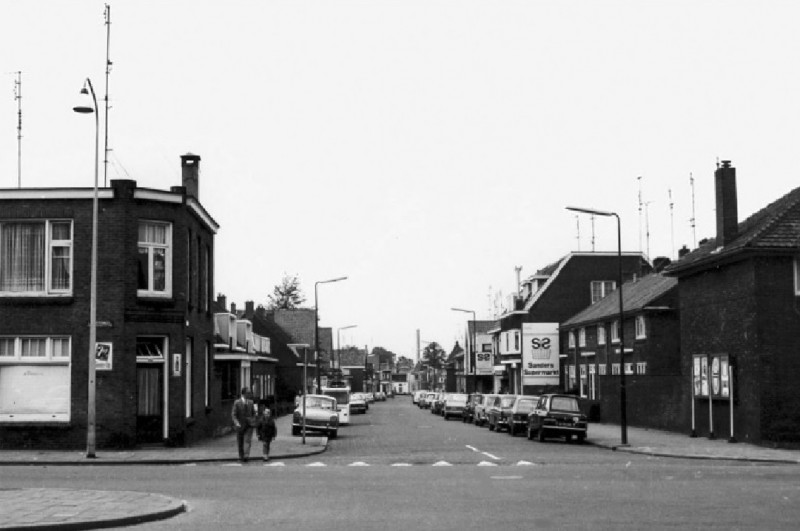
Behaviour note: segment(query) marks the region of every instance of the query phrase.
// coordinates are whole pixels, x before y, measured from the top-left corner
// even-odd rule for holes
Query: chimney
[[[738,216],[736,186],[736,175],[735,168],[731,167],[731,161],[722,161],[722,166],[717,168],[715,172],[716,207],[716,242],[718,246],[724,246],[730,243],[737,237],[738,227]]]
[[[201,158],[200,156],[189,153],[181,155],[182,177],[182,184],[186,191],[187,195],[194,197],[195,199],[199,199],[199,165]]]
[[[654,272],[659,273],[663,271],[666,267],[670,265],[671,261],[668,257],[661,256],[657,257],[653,260],[653,266]]]
[[[685,256],[690,252],[689,248],[685,245],[684,245],[679,249],[678,254],[679,259],[684,257]]]
[[[252,319],[255,313],[255,310],[254,301],[246,301],[245,304],[245,318],[250,319]]]
[[[236,304],[232,302],[230,305],[230,313],[238,317],[237,311]]]

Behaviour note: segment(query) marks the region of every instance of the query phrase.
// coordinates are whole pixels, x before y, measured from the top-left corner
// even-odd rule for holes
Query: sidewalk
[[[800,464],[800,451],[768,448],[742,442],[730,443],[726,436],[711,440],[704,436],[692,438],[687,434],[634,427],[627,427],[628,446],[621,446],[621,430],[619,425],[590,423],[588,427],[587,442],[597,446],[617,451],[667,457],[698,459],[731,460],[754,462],[769,462],[789,464]]]
[[[231,433],[225,436],[202,441],[187,447],[172,448],[162,447],[151,447],[124,451],[98,450],[94,459],[86,458],[84,450],[0,450],[0,466],[11,465],[163,465],[208,462],[238,462],[238,457],[235,433]],[[291,414],[275,418],[278,434],[271,446],[270,458],[274,460],[295,458],[318,454],[324,452],[327,446],[327,437],[314,434],[306,436],[306,444],[302,444],[302,437],[291,436]],[[261,442],[253,435],[250,459],[261,459]]]

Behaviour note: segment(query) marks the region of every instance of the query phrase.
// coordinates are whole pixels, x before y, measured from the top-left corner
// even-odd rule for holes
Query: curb
[[[781,464],[800,465],[800,460],[760,458],[753,457],[737,456],[703,455],[693,454],[685,454],[662,452],[634,447],[626,447],[619,445],[596,442],[587,439],[587,443],[600,448],[608,449],[612,451],[659,457],[698,460],[733,461],[760,463],[769,464],[767,463]]]
[[[222,458],[190,458],[123,460],[102,460],[102,458],[88,459],[77,461],[4,461],[0,460],[0,467],[5,466],[126,466],[149,465],[153,466],[170,465],[181,465],[197,463],[215,463],[238,462],[238,457],[226,457]],[[315,449],[306,452],[281,455],[279,454],[269,456],[271,460],[301,458],[320,454],[327,451],[327,439]],[[258,459],[252,458],[253,462]]]

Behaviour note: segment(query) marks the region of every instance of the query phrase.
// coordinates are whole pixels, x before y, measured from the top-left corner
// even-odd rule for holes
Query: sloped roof
[[[676,278],[666,276],[660,273],[654,273],[632,282],[628,282],[623,285],[623,309],[624,313],[640,311],[672,289],[676,287],[678,282]],[[619,292],[615,290],[599,301],[583,310],[563,323],[562,327],[571,326],[605,319],[619,315]]]
[[[452,350],[446,360],[446,362],[450,362],[456,358],[464,354],[464,349],[456,342]]]
[[[678,274],[686,270],[703,267],[748,251],[794,251],[800,248],[800,186],[752,215],[738,225],[738,236],[726,246],[720,248],[715,238],[710,238],[707,242],[666,268],[667,274]]]
[[[467,323],[467,329],[469,334],[473,334],[473,324],[474,322],[475,334],[487,334],[489,331],[498,326],[498,322],[494,320],[479,320],[475,321],[469,320]]]

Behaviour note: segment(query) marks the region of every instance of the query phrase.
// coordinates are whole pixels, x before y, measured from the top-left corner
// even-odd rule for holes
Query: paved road
[[[211,463],[175,466],[37,467],[4,467],[2,481],[21,487],[67,487],[152,492],[187,501],[189,511],[165,521],[142,524],[134,529],[350,529],[354,530],[395,529],[643,529],[705,528],[720,529],[796,529],[800,516],[800,466],[704,461],[625,454],[586,445],[533,442],[452,421],[446,422],[399,399],[374,405],[366,416],[356,416],[352,426],[341,430],[342,437],[331,442],[328,452],[317,456],[260,464]]]

